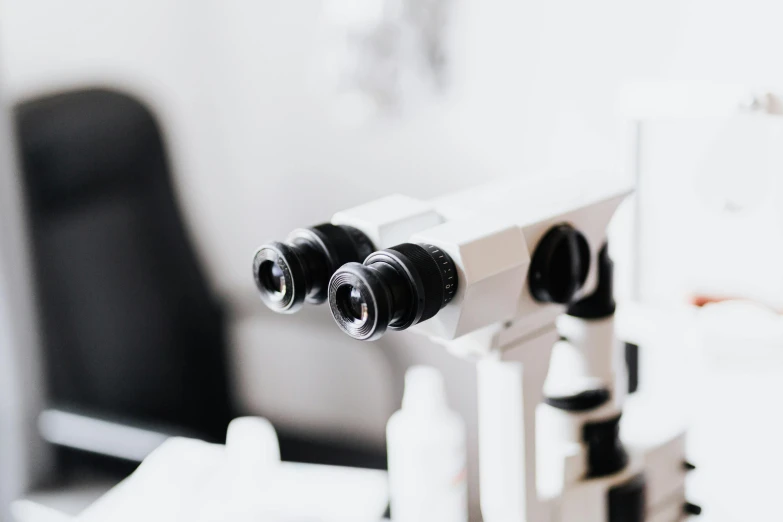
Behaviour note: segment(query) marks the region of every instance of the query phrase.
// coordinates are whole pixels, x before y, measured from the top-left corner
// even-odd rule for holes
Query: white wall
[[[26,236],[23,225],[24,215],[16,174],[9,119],[4,105],[0,103],[0,321],[0,464],[0,520],[9,520],[8,503],[29,488],[46,479],[50,463],[49,455],[37,431],[37,414],[42,407],[44,392],[39,360],[36,348],[38,342],[33,315],[32,280],[29,268]],[[0,102],[4,99],[1,87]]]

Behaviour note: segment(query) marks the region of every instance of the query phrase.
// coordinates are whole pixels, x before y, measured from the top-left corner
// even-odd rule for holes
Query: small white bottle
[[[415,366],[406,371],[405,386],[401,409],[392,415],[387,425],[387,445],[391,511],[391,518],[398,522],[468,522],[465,423],[458,414],[448,408],[442,374],[437,369],[426,366]]]

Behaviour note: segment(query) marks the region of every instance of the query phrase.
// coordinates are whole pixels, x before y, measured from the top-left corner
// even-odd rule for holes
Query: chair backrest
[[[202,272],[179,211],[160,129],[150,111],[135,99],[117,92],[97,89],[68,92],[19,104],[15,113],[28,215],[50,405],[97,415],[174,428],[219,440],[231,415],[226,372],[226,343],[223,313]]]

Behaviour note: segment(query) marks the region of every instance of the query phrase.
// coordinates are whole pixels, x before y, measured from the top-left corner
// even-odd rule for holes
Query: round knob
[[[560,224],[551,228],[539,242],[535,249],[529,271],[528,280],[531,293],[537,301],[551,303],[566,304],[572,301],[586,280],[590,265],[590,252],[588,243],[584,236],[570,225],[566,224]]]

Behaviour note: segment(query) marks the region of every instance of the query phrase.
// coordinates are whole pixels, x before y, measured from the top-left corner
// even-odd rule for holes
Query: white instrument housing
[[[630,191],[629,185],[603,176],[584,175],[561,178],[514,179],[493,183],[426,202],[397,195],[337,213],[332,223],[353,226],[368,235],[380,250],[404,242],[431,244],[450,255],[458,270],[458,290],[452,301],[430,319],[411,327],[460,356],[478,360],[479,456],[482,513],[485,522],[604,522],[615,519],[619,509],[630,515],[622,520],[679,520],[698,507],[685,502],[684,478],[687,470],[682,429],[656,437],[620,436],[618,431],[627,393],[625,368],[614,326],[614,303],[604,315],[583,316],[563,304],[544,303],[534,298],[530,288],[531,267],[543,237],[552,229],[565,223],[580,233],[588,245],[589,268],[570,304],[599,293],[600,253],[606,244],[606,229],[617,207]],[[584,429],[609,428],[609,446],[620,451],[619,464],[605,473],[591,468],[597,448]],[[549,402],[549,397],[576,399],[583,392],[596,390],[606,394],[606,401],[575,409]],[[623,425],[623,433],[646,433],[647,418],[640,426],[638,415],[630,426]],[[611,299],[611,265],[604,256],[605,286]],[[648,418],[655,425],[661,420]]]
[[[510,179],[459,192],[427,203],[398,194],[336,213],[331,223],[352,226],[362,231],[381,249],[403,242],[426,243],[442,249],[453,258],[459,273],[458,292],[452,301],[433,318],[414,327],[420,333],[442,340],[451,340],[487,327],[530,315],[550,306],[533,300],[527,285],[527,270],[538,242],[555,224],[570,224],[586,238],[590,249],[590,268],[584,284],[576,297],[590,294],[595,287],[597,253],[606,241],[606,228],[618,205],[631,190],[627,184],[605,176],[582,175],[563,178]]]

